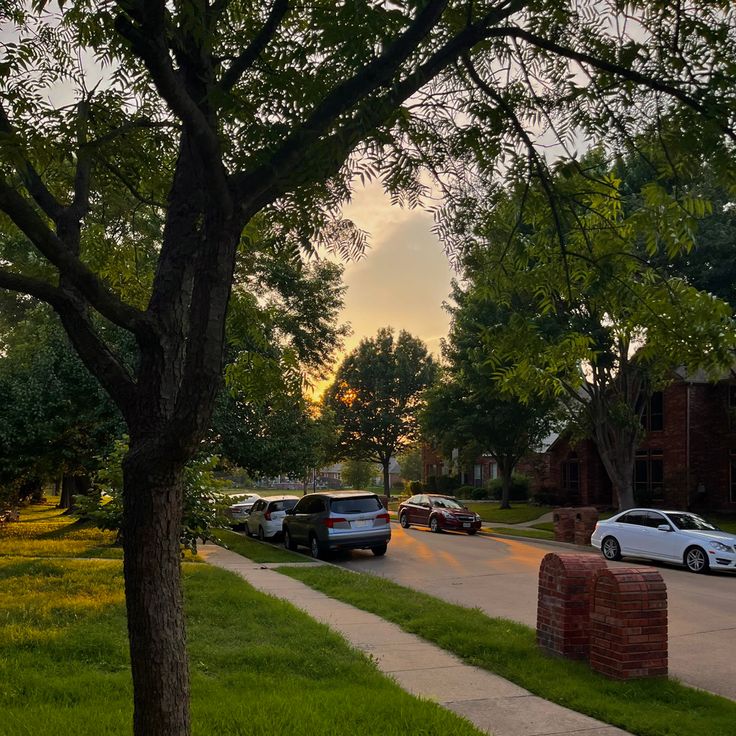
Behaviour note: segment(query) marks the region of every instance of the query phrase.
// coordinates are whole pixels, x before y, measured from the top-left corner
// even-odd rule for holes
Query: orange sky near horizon
[[[450,318],[442,305],[449,297],[453,272],[439,240],[432,232],[433,220],[431,214],[421,209],[408,209],[391,205],[389,198],[383,193],[380,183],[375,182],[355,192],[352,202],[344,208],[343,214],[370,235],[368,252],[360,261],[346,263],[343,280],[347,288],[341,320],[351,323],[353,333],[345,341],[345,353],[350,352],[362,339],[374,336],[381,327],[391,327],[398,331],[402,329],[423,340],[434,355],[439,358],[440,340],[446,336]],[[320,394],[328,382],[315,387],[315,393]]]

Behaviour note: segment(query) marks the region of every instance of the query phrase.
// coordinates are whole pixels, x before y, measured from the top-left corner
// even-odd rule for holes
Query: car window
[[[418,498],[420,498],[416,495],[414,495],[407,500],[406,503],[410,504],[414,504],[418,503]]]
[[[382,509],[383,505],[378,497],[374,496],[365,496],[363,497],[332,499],[331,504],[331,512],[342,514],[359,513],[365,513]]]
[[[670,519],[678,529],[684,530],[707,531],[721,531],[718,527],[713,524],[694,514],[686,513],[670,513],[669,516]]]
[[[669,526],[667,519],[661,514],[654,512],[649,511],[647,514],[647,524],[648,526],[656,529],[658,527],[665,524]]]
[[[464,507],[460,503],[453,499],[443,498],[435,498],[431,500],[434,507],[448,509],[463,509]]]
[[[646,525],[646,512],[638,511],[634,511],[626,514],[622,517],[620,517],[617,521],[621,523],[631,524],[636,525]]]
[[[290,499],[286,500],[271,501],[270,505],[270,511],[284,511],[292,508],[296,505],[297,501],[296,499]]]
[[[425,506],[429,506],[429,498],[425,495],[419,495],[417,498],[417,504]]]

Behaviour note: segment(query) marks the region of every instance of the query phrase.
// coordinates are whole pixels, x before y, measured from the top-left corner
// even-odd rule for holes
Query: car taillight
[[[377,521],[381,520],[388,524],[390,521],[390,517],[388,513],[381,513],[376,516],[375,519]]]
[[[264,513],[264,519],[270,521],[271,519],[271,513],[272,512],[268,511]]]
[[[324,525],[329,528],[346,529],[350,529],[350,523],[345,518],[333,517],[328,517],[323,520]]]

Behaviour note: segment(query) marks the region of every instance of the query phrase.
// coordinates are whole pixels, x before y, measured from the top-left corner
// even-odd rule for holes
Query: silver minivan
[[[336,491],[315,493],[304,496],[292,509],[287,510],[283,523],[283,542],[286,549],[294,550],[300,545],[308,547],[313,557],[322,558],[330,552],[345,549],[370,549],[376,557],[384,555],[391,537],[390,518],[379,496],[373,493],[360,491]]]

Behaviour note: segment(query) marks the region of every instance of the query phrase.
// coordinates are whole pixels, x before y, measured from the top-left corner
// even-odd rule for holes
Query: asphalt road
[[[340,566],[382,576],[454,603],[481,609],[490,615],[508,618],[536,627],[537,583],[539,566],[544,555],[551,551],[561,551],[563,547],[535,542],[451,533],[434,534],[422,528],[403,529],[394,523],[388,554],[381,558],[359,551],[337,556],[332,561]],[[625,559],[621,564],[632,566],[651,564],[661,572],[668,588],[670,674],[686,683],[736,700],[736,573],[713,573],[709,575],[696,575],[675,567]],[[564,545],[564,552],[576,550]]]

